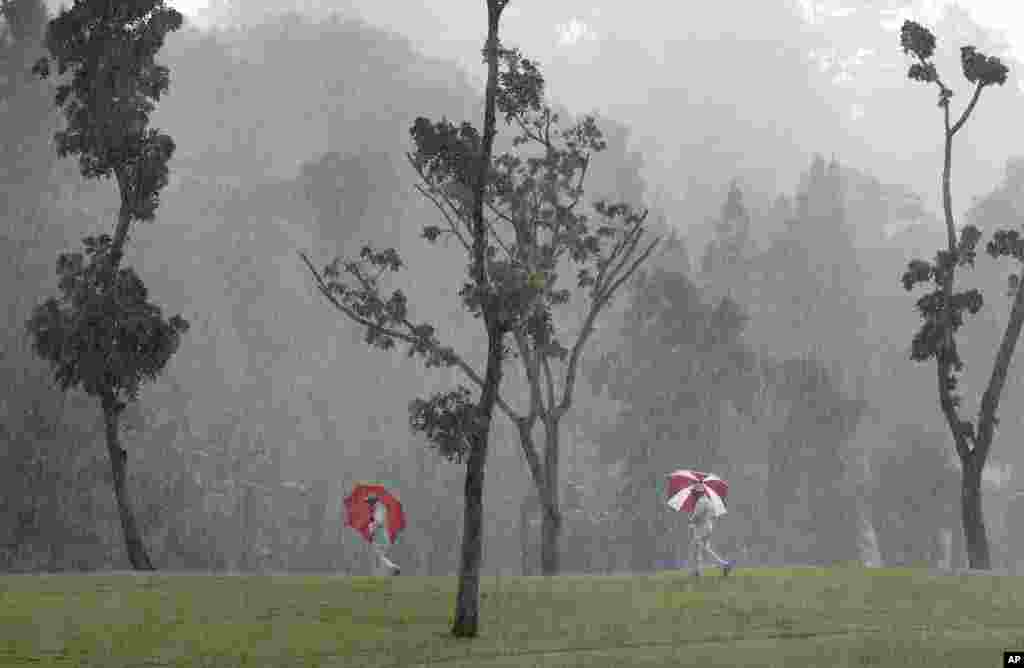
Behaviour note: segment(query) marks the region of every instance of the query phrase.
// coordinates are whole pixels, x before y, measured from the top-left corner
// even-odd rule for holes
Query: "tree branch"
[[[989,383],[982,397],[979,414],[975,450],[983,465],[986,458],[993,439],[995,423],[995,415],[1004,387],[1009,366],[1024,323],[1024,280],[1018,285],[1009,320],[997,353]]]
[[[543,368],[545,376],[547,395],[547,408],[545,412],[550,414],[553,411],[557,409],[556,405],[554,381],[547,355],[541,353],[540,358]]]
[[[961,431],[960,425],[961,421],[946,381],[950,375],[949,371],[951,366],[949,361],[937,361],[937,367],[938,389],[940,401],[940,407],[946,419],[954,439],[956,450],[962,462],[966,462],[971,453],[966,438]]]
[[[976,86],[971,100],[960,118],[951,129],[949,129],[950,134],[953,135],[963,126],[979,100],[980,94],[985,84],[979,82]],[[947,129],[948,127],[948,118],[947,120]]]
[[[493,222],[485,218],[485,222],[493,238],[506,254],[510,261],[514,261],[514,257],[511,251],[507,245],[501,238],[494,226]],[[506,220],[512,222],[510,218],[496,209],[492,203],[488,201],[486,204],[498,217]]]
[[[658,237],[652,241],[647,248],[621,277],[616,282],[606,289],[605,294],[605,300],[609,299],[619,288],[636,270],[649,256],[660,242],[662,238]]]
[[[520,418],[514,420],[520,435],[520,443],[530,472],[537,490],[541,493],[545,488],[545,478],[536,447],[533,441],[532,432],[535,422],[535,418]]]
[[[359,315],[351,309],[340,302],[306,255],[300,251],[299,255],[315,279],[319,290],[324,296],[335,308],[357,324],[380,331],[386,335],[411,344],[422,343],[421,339],[409,334],[390,328],[383,327]],[[464,360],[460,355],[450,348],[446,348],[456,366],[473,382],[482,389],[483,385],[483,380]],[[496,402],[512,421],[520,418],[498,394]],[[438,351],[443,348],[438,342],[426,342],[432,351]],[[415,327],[405,318],[402,323],[411,330]]]
[[[614,283],[617,277],[633,254],[644,232],[641,226],[643,219],[641,219],[616,245],[608,258],[608,265],[613,265],[612,270],[603,276],[604,280],[595,284],[598,294],[605,292],[608,285]],[[646,211],[643,218],[647,216]]]
[[[521,328],[516,328],[513,332],[528,381],[530,390],[530,409],[528,417],[531,428],[534,421],[543,411],[542,396],[539,378],[539,367],[538,360],[539,354],[531,350]]]
[[[574,198],[572,202],[566,209],[570,212],[577,206],[583,195],[583,184],[588,170],[590,159],[590,155],[588,154],[583,158],[582,162],[580,175],[577,187],[578,194]]]
[[[515,118],[517,124],[520,128],[525,136],[530,139],[543,146],[547,146],[543,138],[539,135],[530,130],[521,117],[518,114]]]
[[[436,199],[434,195],[425,188],[418,184],[414,186],[421,194],[435,205],[445,218],[448,224],[449,230],[460,242],[467,252],[470,250],[470,245],[466,239],[458,229],[448,212],[440,202]]]
[[[583,346],[593,331],[596,318],[600,311],[622,285],[650,255],[661,240],[659,236],[644,250],[621,277],[606,289],[593,294],[590,308],[571,351],[561,403],[559,407],[559,411],[566,412],[571,406],[575,382]]]
[[[614,261],[618,256],[632,232],[629,232],[624,238],[616,241],[607,259],[599,267],[591,290],[592,298],[597,298],[601,293],[608,280],[609,269],[612,265]]]

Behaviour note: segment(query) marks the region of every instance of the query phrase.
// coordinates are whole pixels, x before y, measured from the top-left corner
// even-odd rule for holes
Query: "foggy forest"
[[[856,3],[722,0],[688,13],[669,3],[509,2],[500,23],[500,48],[488,51],[488,19],[505,0],[316,3],[212,2],[198,13],[171,0],[122,3],[180,10],[151,21],[138,43],[157,45],[131,81],[141,106],[125,111],[116,89],[105,113],[89,106],[101,79],[74,79],[79,19],[46,28],[67,6],[35,0],[4,0],[0,37],[0,293],[7,315],[0,346],[0,566],[2,574],[156,572],[373,574],[376,556],[346,521],[346,497],[359,483],[380,482],[402,501],[404,529],[388,554],[404,576],[465,576],[477,560],[477,577],[643,574],[687,568],[688,523],[666,505],[666,476],[679,469],[711,472],[728,482],[727,516],[715,527],[715,549],[743,568],[838,565],[1024,573],[1024,397],[1016,342],[1024,313],[1019,226],[1024,207],[1023,58],[1001,30],[955,4],[862,0]],[[948,190],[944,191],[945,137],[953,148]]]

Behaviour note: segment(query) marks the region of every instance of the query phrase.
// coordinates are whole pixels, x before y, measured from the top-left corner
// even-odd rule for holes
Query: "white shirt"
[[[707,495],[703,494],[698,499],[695,504],[693,512],[689,523],[696,526],[708,526],[715,517],[714,507]]]
[[[390,535],[387,529],[387,510],[383,503],[379,502],[375,505],[373,519],[370,526],[370,532],[372,537],[375,542],[383,542],[385,545],[390,544]]]

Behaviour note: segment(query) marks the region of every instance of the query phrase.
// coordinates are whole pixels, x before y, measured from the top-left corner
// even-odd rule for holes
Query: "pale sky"
[[[1011,46],[1016,59],[1024,61],[1024,4],[1005,0],[962,0],[958,3],[969,11],[979,24],[994,28],[1003,32]]]
[[[960,0],[956,3],[966,9],[979,24],[1004,32],[1017,59],[1024,61],[1024,3],[1017,0]],[[552,29],[558,31],[561,43],[567,43],[592,38],[592,33],[583,21],[573,21],[571,25],[553,26]],[[210,0],[170,0],[169,4],[188,16],[199,25],[203,23],[202,11],[208,7]],[[932,16],[920,16],[920,21],[935,19],[949,0],[932,0],[926,3],[933,8]],[[814,0],[800,0],[801,4],[808,5],[815,4]],[[411,0],[389,0],[393,2],[407,2]]]
[[[634,0],[629,10],[606,0],[514,0],[503,16],[504,37],[560,75],[549,81],[549,94],[570,108],[618,119],[632,128],[631,142],[644,152],[648,162],[669,168],[676,164],[680,152],[672,142],[643,129],[663,126],[658,108],[649,106],[649,91],[664,80],[665,73],[657,70],[674,41],[687,40],[686,17],[691,2],[665,3],[661,0]],[[250,2],[261,8],[299,9],[320,18],[333,11],[360,16],[370,24],[405,36],[422,55],[450,60],[462,68],[473,85],[482,86],[479,28],[486,14],[484,0],[196,0],[166,0],[201,27],[233,15],[229,8]],[[846,99],[845,117],[850,123],[844,136],[828,143],[809,130],[795,145],[809,155],[825,142],[838,147],[846,159],[874,172],[880,179],[906,179],[910,165],[890,160],[877,162],[879,147],[860,139],[865,127],[884,132],[871,108],[871,84],[858,85],[854,78],[858,61],[872,53],[867,49],[855,50],[857,35],[845,34],[838,41],[844,43],[843,54],[833,82],[846,91],[837,91],[836,102]],[[976,23],[1004,39],[1017,62],[1024,62],[1024,2],[1013,0],[883,0],[875,5],[907,7],[889,12],[884,26],[894,33],[906,17],[928,25],[937,22],[948,4],[960,5]],[[1017,141],[999,147],[977,145],[976,150],[991,153],[991,171],[974,170],[971,183],[962,183],[966,201],[999,179],[1005,157],[1024,151],[1024,145]],[[616,82],[615,95],[610,95],[600,72],[587,67],[608,43],[627,66],[650,74]],[[853,13],[862,0],[771,0],[803,6],[806,22],[816,24],[815,16],[841,16]],[[764,187],[790,191],[789,174],[760,164],[757,158],[737,154],[737,168],[759,170],[763,177],[779,181]],[[712,11],[705,23],[712,29],[728,34],[732,19],[728,12]],[[663,184],[656,169],[646,176],[653,191],[663,186],[671,191],[677,175],[668,170]],[[921,176],[907,183],[924,196],[936,197],[934,180]],[[835,58],[826,50],[810,54],[825,68]],[[763,0],[736,0],[735,7],[748,2],[754,11]],[[1014,76],[1017,86],[1024,90],[1024,77]],[[757,10],[746,19],[756,22]],[[663,98],[678,93],[661,91]],[[248,17],[258,21],[259,10]],[[817,37],[827,42],[829,37],[823,33]]]

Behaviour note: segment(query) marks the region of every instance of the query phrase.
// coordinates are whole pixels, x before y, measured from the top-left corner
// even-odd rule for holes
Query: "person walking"
[[[689,521],[689,525],[692,532],[690,562],[694,577],[700,577],[705,552],[711,556],[722,569],[723,576],[729,576],[734,566],[734,562],[722,558],[713,551],[710,542],[711,535],[713,531],[716,514],[714,507],[702,484],[692,491],[698,495]]]
[[[377,556],[374,575],[400,575],[400,567],[388,558],[387,553],[392,543],[387,527],[387,509],[384,504],[379,502],[377,496],[369,496],[367,500],[372,518],[369,527],[369,533],[371,537],[371,544]]]

